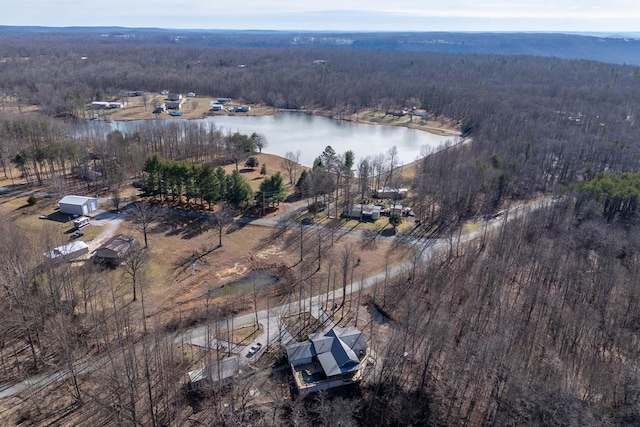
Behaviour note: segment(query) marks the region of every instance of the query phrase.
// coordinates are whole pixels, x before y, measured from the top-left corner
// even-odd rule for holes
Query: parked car
[[[257,343],[253,345],[252,345],[247,353],[246,357],[249,358],[256,354],[260,349],[261,349],[262,345],[261,343]]]
[[[170,115],[175,117],[182,116],[182,113],[178,111],[173,111],[169,113]]]
[[[85,235],[83,234],[85,233],[78,231],[76,231],[71,235],[71,239],[74,240],[79,238]]]

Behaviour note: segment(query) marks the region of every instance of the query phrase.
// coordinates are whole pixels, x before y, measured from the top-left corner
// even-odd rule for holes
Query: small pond
[[[252,292],[254,289],[259,290],[267,286],[273,285],[278,282],[278,278],[274,276],[267,270],[258,270],[251,272],[245,276],[233,282],[229,283],[217,288],[210,289],[204,296],[204,298],[216,298],[231,295]]]

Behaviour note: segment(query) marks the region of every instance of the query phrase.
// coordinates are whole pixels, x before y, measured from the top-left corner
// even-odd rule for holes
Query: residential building
[[[379,189],[374,192],[374,197],[381,199],[388,199],[397,200],[406,198],[408,193],[408,188],[396,188],[384,187]]]
[[[285,347],[288,359],[298,391],[301,395],[346,385],[358,383],[362,378],[368,354],[368,346],[365,338],[361,331],[354,327],[335,327],[326,331],[309,335],[308,341],[294,344]]]

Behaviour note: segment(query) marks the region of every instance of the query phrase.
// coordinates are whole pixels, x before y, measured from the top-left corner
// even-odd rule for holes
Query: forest
[[[638,374],[640,294],[635,278],[640,262],[640,238],[638,234],[640,67],[592,61],[519,55],[463,54],[320,45],[278,46],[197,45],[180,42],[180,38],[127,37],[119,33],[77,35],[59,32],[0,35],[0,161],[5,179],[14,179],[14,168],[29,185],[45,185],[61,192],[69,187],[73,168],[90,166],[102,172],[98,190],[109,196],[131,177],[142,180],[147,197],[166,199],[185,198],[209,207],[227,197],[220,183],[235,181],[242,195],[228,200],[237,207],[253,198],[237,172],[226,176],[220,165],[243,162],[255,148],[249,136],[225,135],[215,128],[190,123],[142,124],[135,132],[79,137],[77,129],[91,101],[111,100],[124,90],[156,92],[163,89],[237,98],[243,103],[314,112],[336,117],[368,109],[385,112],[395,108],[424,108],[433,120],[449,120],[461,127],[465,142],[424,154],[410,179],[398,174],[392,151],[354,164],[353,153],[320,152],[313,170],[297,171],[293,152],[288,155],[290,175],[269,179],[258,194],[281,193],[283,177],[317,203],[319,194],[333,193],[348,206],[381,181],[409,186],[417,223],[409,237],[427,247],[437,239],[446,238],[449,248],[425,259],[411,254],[412,269],[374,286],[361,304],[382,314],[382,320],[370,324],[369,338],[383,362],[372,380],[353,393],[294,400],[274,389],[274,405],[250,404],[248,392],[253,375],[214,392],[205,403],[213,415],[201,423],[208,425],[407,425],[635,425],[640,423],[640,378]],[[0,236],[6,249],[0,256],[3,308],[8,314],[2,328],[0,371],[3,382],[42,372],[52,365],[72,372],[69,389],[82,420],[108,425],[186,425],[186,397],[178,384],[185,360],[175,356],[165,325],[139,324],[132,308],[92,271],[38,264],[33,254],[42,242],[26,242],[15,225],[2,222]],[[542,204],[515,218],[499,215],[498,224],[468,243],[457,239],[466,224],[542,200]],[[105,369],[82,385],[79,360],[88,354],[103,357]],[[309,266],[317,248],[309,249],[303,263],[303,226],[290,239],[300,246],[299,274]],[[291,282],[292,294],[313,291],[313,283]],[[226,308],[209,315],[221,320],[238,308]],[[318,230],[317,268],[320,272],[323,238]],[[355,255],[345,250],[334,258],[336,266]],[[131,281],[137,266],[132,259],[127,280]],[[36,403],[32,413],[47,412]],[[28,365],[16,362],[25,355]]]

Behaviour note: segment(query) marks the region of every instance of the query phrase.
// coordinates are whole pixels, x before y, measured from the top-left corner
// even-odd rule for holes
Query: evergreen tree
[[[226,201],[237,207],[242,205],[253,199],[253,192],[251,188],[244,178],[240,174],[238,170],[233,170],[232,174],[227,179]]]
[[[144,197],[145,196],[151,196],[156,197],[160,192],[160,182],[161,160],[158,155],[153,154],[153,156],[146,158],[143,170],[147,175],[142,187]]]
[[[282,201],[286,198],[286,189],[283,178],[280,172],[279,172],[266,179],[260,184],[259,190],[256,194],[256,201],[262,205],[263,209],[269,206],[274,206]]]

